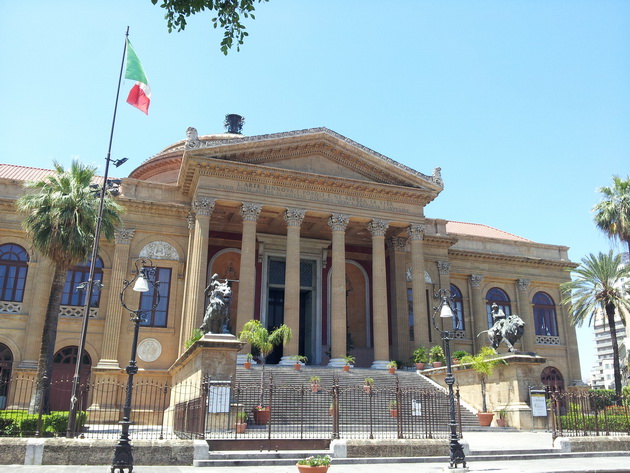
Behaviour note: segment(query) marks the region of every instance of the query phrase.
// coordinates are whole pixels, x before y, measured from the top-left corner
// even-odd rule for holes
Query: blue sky
[[[428,175],[439,165],[446,185],[442,194],[426,208],[426,216],[487,224],[538,242],[570,246],[570,258],[576,262],[589,253],[618,248],[593,227],[591,209],[599,199],[597,187],[609,184],[612,174],[630,174],[630,2],[609,0],[476,0],[472,1],[374,0],[273,0],[257,7],[256,20],[246,22],[250,34],[240,53],[233,51],[226,57],[218,50],[222,32],[212,28],[210,12],[191,18],[185,32],[168,34],[162,10],[147,0],[101,2],[81,0],[46,1],[0,2],[0,17],[6,18],[0,31],[0,110],[0,162],[49,168],[54,158],[65,165],[75,158],[104,167],[126,26],[130,25],[130,38],[147,74],[154,94],[148,117],[123,102],[133,82],[123,81],[112,158],[129,157],[129,162],[115,171],[124,177],[146,159],[184,136],[187,126],[195,126],[201,134],[221,132],[224,114],[238,113],[247,117],[243,133],[253,135],[324,126]],[[582,371],[586,375],[592,363],[592,335],[588,328],[579,330]]]

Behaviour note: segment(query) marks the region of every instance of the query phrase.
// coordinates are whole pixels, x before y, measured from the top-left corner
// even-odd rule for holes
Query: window
[[[24,290],[28,268],[28,255],[25,249],[18,245],[14,244],[4,244],[0,246],[0,300],[14,302],[23,302]]]
[[[71,267],[67,272],[62,298],[61,305],[72,306],[85,306],[86,289],[76,289],[80,284],[88,281],[89,277],[90,261]],[[94,277],[94,281],[98,281],[102,283],[103,271],[103,262],[99,256],[96,263]],[[100,299],[100,291],[95,286],[92,293],[91,307],[98,307]]]
[[[464,312],[462,300],[462,296],[461,292],[455,285],[451,284],[450,288],[452,299],[452,305],[454,310],[453,323],[453,330],[458,331],[465,331],[464,320]]]
[[[555,304],[552,298],[547,294],[543,292],[537,292],[533,298],[534,310],[535,331],[536,335],[553,336],[558,336],[558,330],[557,325]]]
[[[494,323],[493,320],[491,310],[493,303],[496,303],[501,311],[507,316],[511,315],[511,307],[510,300],[508,296],[504,291],[500,289],[495,287],[495,288],[490,289],[486,295],[487,305],[487,318],[488,328],[492,327]]]
[[[159,304],[153,310],[149,310],[154,306],[157,301],[157,295],[153,286],[149,283],[149,291],[141,293],[140,300],[140,309],[147,312],[143,312],[143,319],[141,323],[142,326],[163,327],[167,327],[167,319],[170,294],[171,276],[172,270],[169,268],[163,268],[157,267],[155,275],[156,280],[159,284]]]

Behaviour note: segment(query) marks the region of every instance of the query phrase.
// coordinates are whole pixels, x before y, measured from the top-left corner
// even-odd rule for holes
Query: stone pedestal
[[[528,430],[533,429],[549,429],[549,417],[532,417],[529,395],[529,387],[541,388],[540,376],[543,369],[547,366],[546,359],[535,355],[517,354],[508,354],[502,357],[506,364],[500,364],[496,366],[492,375],[486,381],[486,399],[488,411],[495,413],[505,408],[507,412],[507,426]],[[453,374],[459,387],[462,402],[478,410],[482,408],[481,385],[480,374],[463,364],[453,366]],[[446,388],[444,381],[446,369],[440,368],[422,372]],[[497,415],[492,423],[496,426]]]

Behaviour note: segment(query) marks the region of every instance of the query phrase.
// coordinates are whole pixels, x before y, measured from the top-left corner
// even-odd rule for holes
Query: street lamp
[[[450,345],[450,341],[454,339],[454,332],[447,330],[442,330],[436,323],[436,314],[442,319],[452,319],[454,315],[450,302],[452,298],[449,290],[441,288],[434,294],[434,298],[440,301],[438,307],[433,307],[433,311],[432,321],[435,329],[440,332],[444,348],[447,366],[445,381],[448,387],[449,401],[450,450],[450,458],[449,469],[458,469],[457,465],[461,463],[465,471],[467,471],[466,466],[465,454],[458,438],[453,387],[455,380],[452,373],[452,365]],[[450,321],[452,328],[452,321]]]
[[[152,312],[158,305],[160,300],[159,289],[159,282],[155,280],[156,274],[156,268],[150,259],[137,258],[134,263],[136,270],[134,278],[123,281],[123,289],[120,294],[120,300],[123,307],[130,312],[134,328],[131,350],[131,358],[126,369],[128,376],[125,403],[123,409],[123,418],[121,422],[121,435],[115,449],[111,470],[112,473],[117,469],[119,473],[123,473],[125,468],[131,473],[133,469],[133,461],[132,448],[129,436],[129,427],[132,423],[130,420],[133,385],[133,377],[137,373],[136,356],[140,323],[144,320],[143,315]],[[155,292],[154,302],[152,307],[144,309],[138,303],[138,309],[134,310],[128,307],[124,299],[124,293],[132,284],[134,292],[148,292],[152,286]]]

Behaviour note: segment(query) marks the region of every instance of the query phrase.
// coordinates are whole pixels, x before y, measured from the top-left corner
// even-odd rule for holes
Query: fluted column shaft
[[[389,352],[389,328],[387,304],[387,292],[385,242],[385,233],[388,226],[388,222],[374,219],[368,224],[368,228],[372,235],[372,267],[373,289],[372,293],[373,313],[374,339],[374,359],[372,367],[379,369],[385,369],[390,359]]]
[[[425,226],[421,224],[412,224],[408,229],[411,251],[412,275],[412,286],[413,308],[415,346],[427,346],[430,344],[427,326],[426,312],[427,308],[425,276],[425,267],[423,242]]]
[[[525,323],[525,331],[521,340],[521,347],[522,351],[535,351],[535,327],[532,303],[530,301],[529,294],[530,280],[524,279],[519,279],[516,281],[517,293],[517,300],[518,314]]]
[[[28,272],[26,286],[27,288],[32,287],[36,284],[42,288],[50,288],[46,290],[32,291],[29,310],[30,317],[27,320],[27,332],[28,336],[25,337],[25,347],[23,360],[20,365],[21,368],[29,368],[36,369],[37,367],[42,339],[43,326],[47,308],[54,272],[54,264],[46,258],[40,258],[40,262],[34,263],[28,262]]]
[[[103,336],[101,358],[98,362],[97,368],[106,368],[119,369],[119,359],[118,352],[122,317],[124,312],[123,307],[120,303],[120,292],[123,287],[123,282],[127,274],[130,250],[130,243],[136,230],[130,229],[120,229],[115,232],[115,244],[114,255],[111,274],[109,284],[109,291],[107,303],[107,316],[105,320],[105,324]]]
[[[188,304],[189,296],[189,287],[193,282],[191,276],[191,268],[194,264],[195,257],[194,252],[195,247],[194,242],[195,221],[196,221],[195,215],[191,209],[187,217],[187,224],[189,231],[184,279],[184,287],[182,305],[183,309],[180,333],[179,346],[179,354],[182,354],[186,349],[186,341],[189,339],[194,327],[194,319],[187,316],[188,312],[186,309]]]
[[[472,330],[473,352],[477,352],[481,346],[488,344],[483,340],[488,340],[475,336],[480,332],[488,329],[487,324],[487,315],[486,306],[481,287],[483,276],[479,274],[474,274],[469,276],[469,280],[471,292],[473,313],[471,318],[472,326],[473,324]]]
[[[287,245],[286,250],[285,273],[284,312],[284,323],[291,328],[293,335],[292,340],[285,346],[283,359],[299,354],[300,313],[299,315],[300,303],[300,228],[305,214],[305,210],[295,209],[288,209],[284,216],[287,223]]]
[[[238,310],[236,324],[236,335],[240,332],[244,324],[248,321],[254,319],[256,268],[256,222],[263,205],[250,203],[243,203],[241,207],[241,214],[243,218],[243,226],[241,248],[240,273],[240,278],[238,292]]]
[[[407,360],[410,355],[410,346],[409,315],[407,297],[406,270],[406,255],[405,250],[406,244],[406,240],[401,238],[392,238],[387,241],[389,250],[390,284],[391,291],[390,304],[390,311],[392,323],[392,331],[394,342],[392,347],[393,351],[392,354],[393,358],[399,360]]]
[[[331,285],[330,289],[331,299],[330,321],[331,335],[331,356],[330,365],[335,366],[343,363],[343,357],[347,355],[346,336],[347,327],[346,322],[346,285],[345,262],[345,230],[349,222],[349,216],[338,214],[333,214],[330,218],[328,222],[332,229],[332,246]]]

